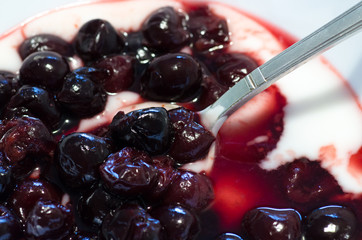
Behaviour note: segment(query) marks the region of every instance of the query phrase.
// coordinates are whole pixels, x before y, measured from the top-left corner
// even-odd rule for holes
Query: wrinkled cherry
[[[55,104],[54,98],[45,90],[41,88],[27,85],[23,85],[11,99],[7,107],[8,109],[23,108],[25,109],[21,112],[25,112],[27,110],[40,119],[51,128],[54,128],[60,120],[60,112]]]
[[[101,177],[105,185],[112,193],[131,197],[146,194],[152,190],[157,178],[157,171],[151,163],[151,160],[149,156],[143,152],[127,147],[120,151],[111,155],[100,167],[100,171]]]
[[[175,11],[172,7],[165,7],[159,9],[154,12],[147,18],[142,27],[142,31],[147,43],[151,48],[161,52],[174,52],[179,50],[188,44],[190,38],[190,34],[187,29],[186,24],[186,16],[180,12]]]
[[[23,62],[20,68],[19,72],[20,80],[25,84],[33,85],[38,86],[42,86],[49,90],[58,90],[62,86],[63,80],[66,74],[70,71],[67,61],[59,54],[55,52],[47,51],[43,51],[41,52],[35,52],[28,56]]]
[[[161,199],[165,193],[172,182],[176,174],[176,170],[174,167],[174,163],[173,159],[168,156],[162,155],[152,158],[152,162],[155,167],[156,167],[157,175],[156,182],[154,186],[150,192],[143,197],[145,198],[151,202],[158,203],[159,199]]]
[[[97,60],[105,56],[113,54],[118,54],[122,49],[124,45],[124,40],[122,36],[118,34],[114,28],[108,21],[100,19],[95,19],[87,22],[81,27],[76,36],[75,41],[75,47],[78,54],[84,61],[88,62]]]
[[[133,61],[131,57],[127,56],[119,55],[114,56],[105,58],[94,64],[95,68],[100,69],[106,72],[106,76],[103,78],[103,82],[102,84],[104,88],[107,92],[114,93],[121,92],[119,91],[125,90],[132,85],[133,81]]]
[[[301,238],[302,231],[301,218],[300,214],[296,211],[292,209],[282,209],[268,208],[262,207],[251,210],[244,215],[242,222],[242,230],[247,239],[260,240],[297,240]]]
[[[195,121],[195,113],[191,111],[184,108],[178,108],[169,111],[170,118],[172,123],[174,135],[174,141],[172,145],[168,154],[173,157],[176,162],[180,164],[184,164],[190,162],[196,161],[205,156],[208,152],[210,146],[215,139],[211,132],[207,130],[201,125]]]
[[[161,235],[164,240],[170,239],[177,240],[186,240],[195,239],[200,230],[199,222],[196,216],[191,212],[183,207],[174,205],[175,206],[165,206],[154,209],[150,213],[154,218],[159,220],[162,226]]]
[[[150,63],[144,75],[141,80],[141,94],[146,98],[151,100],[172,102],[173,101],[183,102],[191,99],[199,91],[202,80],[201,67],[199,63],[190,55],[182,53],[170,53],[156,58]]]
[[[179,170],[178,174],[174,178],[172,183],[169,187],[165,195],[164,200],[166,204],[179,204],[189,209],[193,209],[195,211],[200,211],[208,207],[210,203],[214,200],[214,193],[212,184],[210,180],[206,175],[189,171],[183,170]]]
[[[6,157],[10,160],[10,164],[12,165],[22,160],[27,156],[32,156],[36,155],[39,159],[41,155],[42,156],[51,156],[54,151],[55,147],[55,140],[47,128],[39,119],[28,117],[22,117],[22,118],[14,120],[7,122],[5,127],[8,128],[2,137],[0,141],[0,149],[5,153]]]
[[[310,202],[321,201],[331,197],[342,192],[337,182],[331,174],[326,170],[321,167],[319,162],[315,161],[311,161],[305,158],[294,160],[294,161],[286,165],[286,170],[283,187],[284,186],[287,197],[291,200],[298,203],[305,203]]]
[[[56,52],[63,56],[70,57],[74,55],[74,50],[71,44],[69,43],[63,39],[55,35],[49,34],[39,34],[28,38],[23,41],[19,47],[18,51],[23,61],[26,57],[35,52],[46,51],[51,51]]]
[[[22,232],[22,228],[20,223],[16,216],[12,213],[9,209],[2,205],[0,205],[0,239],[3,240],[21,239]]]
[[[127,205],[119,208],[105,217],[101,229],[101,233],[105,240],[144,240],[149,239],[156,240],[160,239],[161,225],[159,221],[151,217],[145,210],[140,207],[136,205]]]
[[[62,107],[69,111],[73,114],[80,117],[89,117],[94,115],[102,111],[106,103],[106,95],[104,90],[100,84],[95,83],[92,79],[94,77],[88,74],[82,74],[76,71],[67,74],[64,79],[64,83],[60,91],[57,95],[57,98]]]
[[[162,154],[168,150],[172,139],[171,138],[172,133],[171,124],[167,110],[161,107],[152,107],[154,108],[149,108],[137,110],[125,114],[122,112],[117,113],[113,119],[109,127],[112,138],[119,147],[128,146],[137,148],[137,149],[145,151],[152,155]]]
[[[99,180],[98,166],[107,158],[110,153],[110,146],[105,139],[86,133],[73,133],[64,137],[58,144],[55,160],[59,174],[62,180],[68,187],[75,188],[90,186]]]
[[[34,180],[28,179],[30,180],[26,180],[17,187],[10,198],[9,203],[14,212],[23,220],[25,220],[32,209],[35,205],[37,201],[41,199],[44,200],[51,200],[56,202],[60,202],[61,195],[58,189],[52,184],[47,181],[40,179]]]
[[[325,206],[315,210],[308,215],[306,219],[305,230],[305,238],[308,240],[344,240],[355,239],[358,227],[357,219],[353,212],[347,208],[342,206],[332,205],[330,206]]]
[[[216,240],[244,240],[241,237],[236,234],[232,233],[226,233],[222,234],[215,239]]]
[[[70,234],[74,223],[74,220],[70,209],[53,201],[47,201],[41,200],[36,203],[33,208],[30,212],[25,223],[25,233],[29,239],[48,240],[60,240]]]
[[[229,44],[230,40],[228,26],[226,20],[216,15],[206,6],[197,6],[189,11],[189,17],[188,26],[193,36],[192,40],[194,49],[199,52],[208,51],[213,51],[225,47]]]
[[[120,206],[122,203],[122,201],[104,190],[103,188],[99,187],[81,195],[77,205],[77,211],[80,217],[85,224],[93,230],[98,230],[102,223],[105,216],[113,210]]]

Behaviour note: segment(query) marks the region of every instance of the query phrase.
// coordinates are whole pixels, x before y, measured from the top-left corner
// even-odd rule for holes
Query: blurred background
[[[361,0],[304,0],[300,1],[280,0],[215,0],[230,4],[253,14],[274,24],[287,31],[298,38],[304,37],[328,21],[359,2]],[[362,103],[362,31],[351,38],[328,51],[324,55],[351,84],[353,88],[360,97]],[[0,0],[0,14],[1,18],[0,25],[0,33],[6,32],[12,27],[33,16],[48,10],[56,8],[68,4],[75,4],[86,1],[82,0],[18,0],[8,0],[10,1]]]

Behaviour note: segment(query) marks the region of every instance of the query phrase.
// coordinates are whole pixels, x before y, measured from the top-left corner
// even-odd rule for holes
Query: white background
[[[361,0],[299,0],[295,1],[291,0],[217,0],[231,4],[254,14],[288,31],[299,38],[304,37],[322,25]],[[349,81],[362,100],[362,31],[324,54],[330,61],[342,74]],[[50,9],[73,3],[79,2],[79,0],[0,0],[0,33],[7,31],[12,27],[30,17]]]

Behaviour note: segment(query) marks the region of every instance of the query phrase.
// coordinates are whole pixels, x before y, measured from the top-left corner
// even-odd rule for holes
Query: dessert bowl
[[[252,100],[227,120],[216,139],[198,124],[197,119],[189,110],[176,108],[174,102],[192,110],[202,109],[215,99],[241,76],[272,57],[294,41],[290,35],[242,10],[215,2],[200,6],[190,1],[97,1],[65,7],[38,16],[4,34],[0,41],[0,50],[3,54],[0,63],[3,78],[13,84],[11,94],[3,106],[0,148],[6,183],[2,187],[4,225],[13,236],[37,239],[238,239],[299,239],[303,234],[308,239],[361,239],[362,188],[360,163],[362,122],[361,104],[356,93],[352,90],[344,78],[321,57],[307,64]],[[92,35],[92,26],[100,23],[113,37],[99,56],[82,48],[87,45],[87,34]],[[62,38],[66,43],[56,41],[54,51],[61,47],[63,58],[51,51],[39,52],[32,37],[42,33],[51,34]],[[171,15],[179,28],[160,43],[155,40],[164,33],[151,28],[153,22]],[[69,97],[84,85],[75,85],[79,79],[90,86],[84,93],[92,93],[90,100],[78,102]],[[53,63],[46,62],[45,68],[51,72],[54,66],[62,73],[58,80],[32,63],[44,58],[57,60]],[[187,85],[182,81],[181,88],[171,87],[156,76],[161,73],[171,79],[191,79]],[[47,111],[37,107],[43,100],[31,105],[27,101],[41,94],[51,99]],[[122,80],[121,87],[112,80],[104,80],[118,71],[123,73],[116,77]],[[136,87],[127,81],[133,77],[139,79],[140,86]],[[44,221],[63,221],[58,226],[48,225]],[[94,19],[105,19],[115,28],[98,20],[87,26]],[[325,231],[322,226],[334,226],[334,230]],[[145,119],[146,123],[132,126],[140,119]],[[104,54],[109,46],[116,46],[110,53]],[[46,211],[51,212],[46,219],[42,214]],[[161,66],[174,66],[173,70]],[[329,220],[332,214],[337,221]],[[240,70],[241,63],[247,65]]]

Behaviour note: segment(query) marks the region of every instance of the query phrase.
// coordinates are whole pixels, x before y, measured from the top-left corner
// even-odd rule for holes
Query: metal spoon
[[[278,80],[312,58],[320,54],[355,33],[362,28],[362,0],[354,6],[334,19],[304,38],[282,52],[256,69],[232,87],[214,103],[205,109],[199,112],[202,124],[216,135],[225,120],[234,112],[252,98],[270,86]]]

